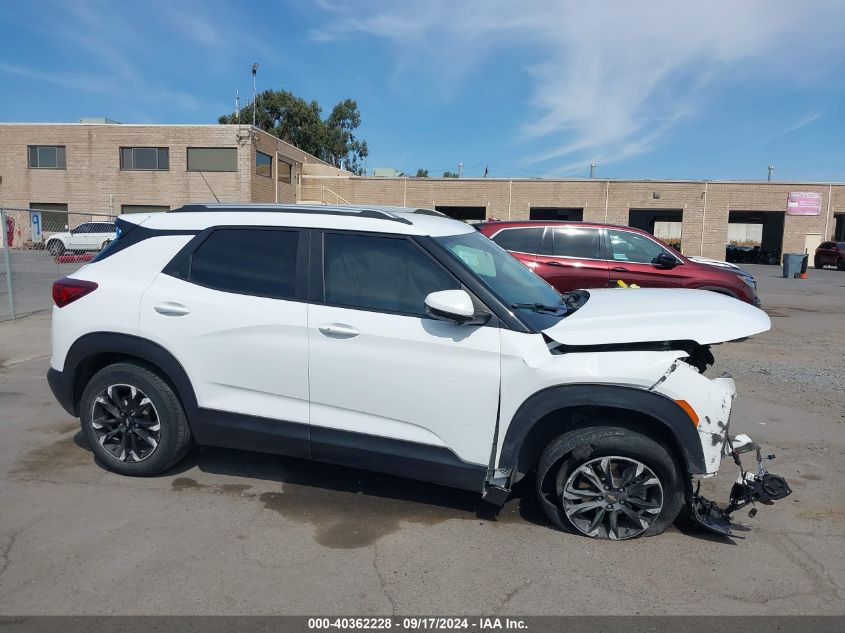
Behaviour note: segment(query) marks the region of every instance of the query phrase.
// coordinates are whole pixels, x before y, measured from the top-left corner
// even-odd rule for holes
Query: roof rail
[[[411,221],[388,211],[371,208],[363,206],[359,207],[316,206],[245,204],[190,204],[171,210],[167,213],[216,212],[258,212],[312,214],[346,216],[353,215],[364,218],[387,220],[409,225],[413,224]]]

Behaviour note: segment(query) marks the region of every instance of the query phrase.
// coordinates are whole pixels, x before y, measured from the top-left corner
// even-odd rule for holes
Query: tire
[[[666,446],[640,433],[623,427],[597,426],[573,430],[554,439],[545,449],[538,463],[536,489],[540,504],[553,524],[562,530],[599,539],[621,540],[661,534],[676,518],[684,503],[685,474]],[[610,471],[613,484],[619,486],[615,492],[604,487],[609,481],[601,473],[606,464]],[[630,484],[623,480],[632,472],[634,476]],[[592,472],[594,479],[590,479],[584,472]],[[589,504],[586,508],[578,509],[581,504]],[[592,481],[602,485],[599,489]]]
[[[110,244],[111,240],[107,240],[103,242],[100,248],[100,250],[102,250],[104,249]]]
[[[841,271],[845,271],[845,259],[838,259],[837,262],[837,270]]]
[[[823,265],[820,259],[816,258],[814,260],[814,268],[817,269],[822,269],[823,267]]]
[[[107,469],[123,475],[138,476],[156,476],[166,471],[184,457],[191,445],[191,435],[183,407],[172,388],[157,374],[141,366],[131,363],[118,363],[104,368],[94,375],[86,386],[80,401],[80,414],[83,431],[95,455]],[[127,420],[126,413],[133,414]]]
[[[55,256],[59,256],[63,254],[65,250],[64,244],[59,240],[52,240],[48,243],[47,248],[51,255]]]

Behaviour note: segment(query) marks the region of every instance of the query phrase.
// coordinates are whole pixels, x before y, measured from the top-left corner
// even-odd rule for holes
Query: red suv
[[[584,288],[615,287],[619,281],[644,287],[680,287],[710,290],[731,296],[754,305],[759,305],[754,277],[740,268],[729,268],[725,265],[696,262],[682,255],[647,232],[629,227],[579,222],[496,221],[477,225],[480,231],[508,251],[561,292]]]
[[[828,266],[836,266],[838,270],[845,270],[845,242],[828,241],[823,243],[816,249],[814,257],[814,268],[819,269]]]

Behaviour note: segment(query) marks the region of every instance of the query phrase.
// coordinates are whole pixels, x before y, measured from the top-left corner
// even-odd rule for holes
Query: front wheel
[[[62,254],[65,250],[64,244],[58,240],[53,240],[48,243],[48,250],[52,256],[58,256]]]
[[[539,501],[550,520],[560,529],[599,539],[620,540],[660,534],[675,520],[684,502],[683,473],[666,447],[647,436],[623,427],[603,426],[578,429],[559,436],[547,446],[539,461],[536,484]]]
[[[839,259],[837,262],[837,270],[841,271],[845,271],[845,259]]]
[[[95,455],[108,469],[121,474],[136,476],[155,476],[165,471],[181,459],[190,447],[191,435],[182,405],[170,385],[154,372],[133,363],[117,363],[100,370],[87,384],[79,404],[83,431]]]
[[[814,268],[817,269],[822,269],[823,267],[823,265],[820,259],[819,258],[815,258],[814,261]]]
[[[100,250],[102,250],[104,249],[110,244],[111,240],[105,240],[102,244],[100,248]]]

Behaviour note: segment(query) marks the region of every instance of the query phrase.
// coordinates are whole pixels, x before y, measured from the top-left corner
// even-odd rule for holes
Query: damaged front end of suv
[[[724,535],[732,535],[731,516],[742,508],[751,505],[750,517],[757,514],[756,504],[770,504],[791,494],[786,480],[765,470],[762,448],[745,434],[732,434],[731,415],[737,392],[733,378],[726,373],[710,379],[704,372],[715,363],[710,346],[741,340],[771,328],[770,320],[763,311],[730,299],[699,291],[639,289],[590,291],[589,298],[577,312],[543,332],[549,352],[554,356],[566,356],[570,364],[587,352],[612,363],[617,383],[629,383],[625,376],[652,376],[647,385],[640,383],[639,388],[669,398],[685,412],[696,431],[702,459],[698,465],[690,464],[686,499],[692,519],[703,528]],[[739,471],[726,504],[720,505],[701,495],[701,479],[716,475],[725,457],[730,457]],[[748,469],[741,459],[747,453],[757,461]],[[596,374],[608,372],[600,367]]]
[[[689,492],[687,501],[692,519],[701,526],[711,531],[731,536],[731,515],[746,505],[769,504],[790,494],[791,490],[784,478],[770,473],[764,467],[761,447],[745,434],[731,435],[730,421],[736,390],[733,378],[726,374],[708,380],[699,369],[688,364],[688,360],[709,352],[706,347],[695,345],[695,353],[675,360],[664,375],[650,388],[672,398],[686,410],[698,432],[707,472],[698,474],[698,478],[716,475],[723,457],[731,457],[738,469],[738,476],[732,487],[727,505],[723,507],[700,494],[700,478],[695,484],[695,489]],[[754,453],[757,467],[749,470],[742,464],[743,453]],[[752,507],[751,516],[756,515],[756,507]],[[767,459],[773,459],[775,455],[768,455]]]

